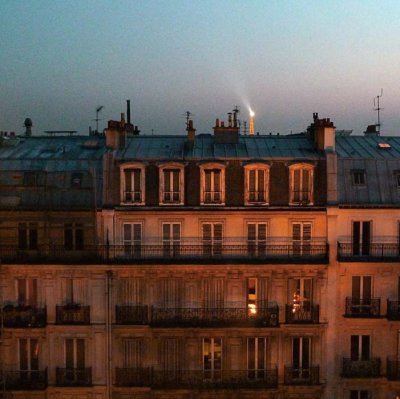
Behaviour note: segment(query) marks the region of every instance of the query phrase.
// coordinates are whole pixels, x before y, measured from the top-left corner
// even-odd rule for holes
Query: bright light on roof
[[[378,143],[378,147],[381,149],[390,149],[391,147],[391,145],[387,143]]]

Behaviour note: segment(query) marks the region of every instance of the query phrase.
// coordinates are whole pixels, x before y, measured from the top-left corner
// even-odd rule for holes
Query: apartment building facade
[[[400,145],[394,137],[389,148],[380,148],[383,137],[336,137],[333,123],[315,114],[308,133],[286,136],[240,136],[235,113],[225,125],[217,119],[213,135],[197,135],[190,120],[186,136],[143,136],[132,133],[123,120],[111,122],[104,136],[53,138],[18,137],[0,147],[2,222],[1,226],[2,376],[3,394],[16,398],[152,398],[344,398],[357,399],[395,398],[400,392],[398,365],[398,330],[396,317],[398,294],[398,221],[394,219],[399,202],[396,183]],[[392,178],[385,190],[374,185],[387,172]],[[387,168],[372,168],[378,159]],[[370,193],[368,202],[362,189]]]

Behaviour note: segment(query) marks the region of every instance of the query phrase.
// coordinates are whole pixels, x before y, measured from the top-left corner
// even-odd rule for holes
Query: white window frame
[[[144,231],[143,233],[144,225],[142,221],[125,221],[122,223],[121,238],[123,249],[125,255],[134,255],[138,256],[141,255],[142,250]],[[134,231],[134,225],[140,225],[140,240],[135,240]],[[125,228],[126,224],[130,226],[130,231],[131,239],[127,240],[125,237]]]
[[[179,255],[180,253],[182,241],[182,223],[178,221],[165,221],[161,223],[161,235],[163,247],[163,254],[169,256]],[[179,238],[175,239],[173,235],[173,231],[174,225],[179,225]],[[168,239],[164,237],[164,226],[169,225],[169,233],[170,235]]]
[[[267,352],[268,341],[268,337],[247,337],[247,368],[248,378],[252,380],[257,380],[264,379],[267,372],[268,364],[267,358],[268,350]],[[254,369],[250,368],[249,361],[249,356],[250,340],[254,340]],[[264,348],[262,356],[263,358],[262,360],[263,365],[259,367],[259,356],[260,354],[258,349],[260,344],[262,341]],[[251,376],[252,372],[255,375]]]
[[[21,340],[26,340],[27,346],[27,350],[26,352],[27,358],[25,359],[28,367],[26,371],[36,371],[40,370],[40,343],[39,338],[35,337],[22,337],[18,339],[18,367],[22,372],[21,365]],[[37,341],[38,351],[38,368],[33,370],[32,365],[32,343],[33,339]]]
[[[225,205],[225,165],[218,163],[208,163],[200,165],[200,205],[207,205],[216,206]],[[221,181],[220,184],[220,201],[216,202],[211,201],[209,202],[206,201],[206,188],[205,171],[210,170],[216,170],[214,169],[220,170]],[[212,181],[212,187],[214,184]]]
[[[67,368],[67,340],[72,340],[73,342],[73,369],[77,369],[78,353],[78,348],[77,341],[79,340],[83,340],[84,351],[83,355],[84,363],[84,368],[88,367],[87,366],[87,339],[80,337],[65,337],[64,340],[64,367]]]
[[[160,165],[159,166],[159,205],[184,205],[184,165],[179,163],[174,163],[170,162]],[[179,170],[179,201],[165,201],[164,195],[166,192],[164,173],[165,171],[170,170]]]
[[[39,300],[39,279],[35,277],[17,277],[15,280],[15,287],[16,303],[21,304],[19,300],[19,281],[23,281],[25,288],[25,292],[26,296],[25,305],[38,306]],[[36,289],[36,293],[32,292]],[[34,294],[37,294],[35,299]]]
[[[260,163],[255,163],[253,164],[249,164],[244,166],[245,172],[245,205],[269,205],[269,174],[270,166],[266,164]],[[255,183],[257,191],[255,192],[263,192],[264,197],[264,201],[252,201],[250,198],[250,172],[255,170],[256,174],[256,179]],[[264,174],[264,187],[260,188],[258,186],[258,172],[263,170]]]
[[[309,252],[311,252],[311,247],[313,239],[313,223],[310,221],[305,220],[305,221],[300,220],[300,221],[293,220],[291,223],[291,240],[293,248],[293,254],[298,255],[307,255],[308,253],[307,248],[304,244],[308,244],[310,245]],[[296,240],[295,239],[293,235],[293,229],[294,225],[300,225],[300,238]],[[310,225],[310,238],[308,239],[304,238],[304,226],[306,225]],[[300,246],[298,250],[296,248],[296,244],[299,244]]]
[[[120,166],[120,195],[121,205],[130,205],[141,206],[145,205],[145,195],[146,191],[145,186],[145,165],[141,163],[126,163]],[[140,169],[140,181],[141,191],[140,189],[141,197],[141,201],[126,201],[125,196],[125,189],[126,185],[125,176],[125,172],[131,169]]]
[[[208,253],[212,256],[217,255],[223,255],[224,232],[225,228],[223,221],[203,221],[201,224],[201,232],[200,234],[202,246],[202,251]],[[211,225],[211,234],[209,239],[204,238],[204,225]],[[221,239],[218,239],[215,235],[215,225],[221,225]]]
[[[293,164],[289,166],[289,205],[308,205],[310,206],[314,204],[314,172],[315,166],[307,163],[296,163],[298,164]],[[295,201],[294,181],[294,177],[295,171],[300,171],[300,180],[301,178],[300,187],[300,193],[308,192],[309,200],[305,199],[305,200],[300,199],[299,201]],[[309,171],[309,187],[307,191],[303,191],[302,171]]]

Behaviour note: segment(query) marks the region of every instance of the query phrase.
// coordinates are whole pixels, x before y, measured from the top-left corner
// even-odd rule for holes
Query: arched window
[[[159,166],[159,205],[184,205],[184,165],[179,163],[168,162]]]
[[[297,163],[289,166],[289,173],[290,171],[289,179],[290,201],[290,205],[313,205],[314,199],[313,190],[314,170],[314,166],[310,164],[306,163]]]
[[[218,163],[208,163],[200,165],[200,172],[201,184],[200,191],[201,201],[200,201],[202,205],[224,205],[225,201],[225,165]]]
[[[120,170],[120,183],[121,191],[120,195],[121,199],[121,204],[132,205],[145,205],[145,166],[140,163],[128,163],[121,165]]]
[[[252,163],[244,166],[245,170],[245,205],[267,205],[269,202],[269,170],[270,166],[266,164],[260,163]]]

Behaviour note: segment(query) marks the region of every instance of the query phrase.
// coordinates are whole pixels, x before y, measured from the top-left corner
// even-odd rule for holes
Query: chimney
[[[318,113],[313,114],[314,123],[309,127],[314,137],[314,142],[316,145],[317,150],[323,151],[324,150],[330,150],[335,151],[335,127],[333,123],[329,118],[319,119],[318,117]]]
[[[379,131],[377,129],[377,125],[368,125],[365,132],[364,131],[364,135],[369,137],[374,136],[379,136]]]
[[[236,127],[232,122],[232,113],[228,113],[228,126],[225,125],[224,121],[219,121],[219,119],[216,119],[216,124],[213,129],[214,131],[214,139],[215,143],[226,144],[237,144],[239,140],[239,128],[236,122]]]
[[[24,122],[25,130],[25,136],[30,137],[32,134],[32,125],[33,127],[32,120],[30,118],[26,118]]]
[[[188,149],[192,149],[194,147],[195,135],[196,130],[193,126],[193,120],[189,119],[188,122],[186,130],[187,130],[187,137],[186,146]]]
[[[115,150],[125,148],[127,140],[127,136],[126,125],[124,117],[124,113],[121,113],[121,121],[117,121],[109,120],[108,123],[108,127],[105,131],[106,141],[106,146]]]
[[[130,105],[130,101],[129,99],[125,101],[127,101],[127,123],[130,124],[131,122],[131,114]]]

